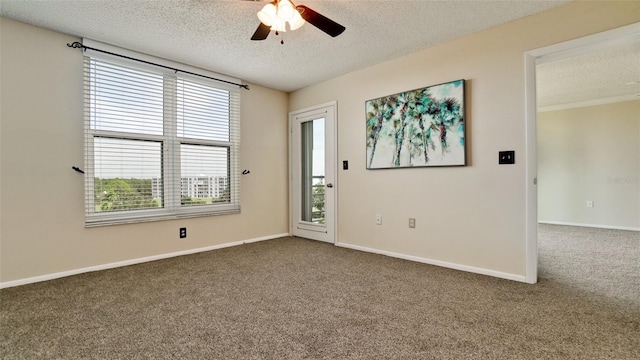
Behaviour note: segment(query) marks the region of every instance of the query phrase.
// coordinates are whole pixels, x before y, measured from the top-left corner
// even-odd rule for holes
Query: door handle
[[[333,188],[333,184],[332,183],[328,183],[326,186],[326,187],[331,188]]]

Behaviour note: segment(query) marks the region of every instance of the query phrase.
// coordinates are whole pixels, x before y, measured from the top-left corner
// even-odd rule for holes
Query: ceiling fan
[[[287,32],[287,23],[290,30],[295,30],[302,26],[306,21],[334,38],[339,35],[347,28],[303,5],[295,5],[289,0],[274,0],[264,6],[262,10],[258,12],[258,17],[261,22],[250,40],[265,40],[272,30],[276,32],[276,36],[280,32]]]

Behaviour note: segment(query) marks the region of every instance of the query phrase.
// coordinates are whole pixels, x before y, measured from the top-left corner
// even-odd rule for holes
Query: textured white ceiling
[[[265,3],[252,1],[164,0],[159,1],[145,0],[54,0],[44,1],[22,0],[0,0],[0,14],[6,17],[79,37],[84,37],[203,68],[242,79],[249,82],[285,91],[293,91],[351,71],[372,65],[564,4],[567,0],[538,1],[532,0],[491,1],[487,0],[465,1],[441,1],[425,0],[403,1],[368,1],[358,0],[329,1],[297,0],[297,4],[305,5],[345,26],[347,31],[334,39],[307,23],[299,30],[284,34],[284,46],[272,33],[266,41],[250,41],[251,36],[259,24],[256,13]]]
[[[537,100],[538,107],[542,108],[573,104],[578,105],[585,103],[623,101],[640,98],[640,37],[636,36],[631,42],[594,51],[560,60],[541,64],[536,66]]]

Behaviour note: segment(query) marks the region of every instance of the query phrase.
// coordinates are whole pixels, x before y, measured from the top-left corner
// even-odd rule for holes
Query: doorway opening
[[[538,96],[536,84],[536,67],[542,64],[548,64],[553,62],[576,57],[640,41],[640,24],[637,23],[616,29],[550,46],[530,51],[525,54],[525,81],[526,113],[526,147],[527,151],[526,160],[526,201],[527,205],[526,214],[526,273],[525,278],[527,283],[536,283],[538,276],[538,191],[537,185],[538,181]],[[584,204],[589,207],[589,202]]]

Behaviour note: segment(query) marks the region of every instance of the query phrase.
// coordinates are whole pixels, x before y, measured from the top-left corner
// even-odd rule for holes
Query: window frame
[[[84,55],[83,71],[88,72],[87,62],[98,61],[158,74],[162,76],[163,88],[163,135],[156,135],[131,132],[91,129],[91,115],[93,110],[89,100],[93,85],[90,80],[90,74],[84,73],[84,94],[85,171],[85,226],[89,227],[165,220],[182,218],[240,213],[240,89],[236,86],[170,70],[93,51],[87,50]],[[99,137],[128,140],[160,142],[161,146],[161,173],[163,185],[163,197],[162,206],[158,208],[95,212],[95,166],[94,139]],[[192,82],[228,92],[229,96],[228,119],[229,141],[209,140],[178,136],[178,99],[177,95],[178,79],[183,79],[188,82]],[[182,174],[180,145],[191,145],[221,148],[227,148],[227,182],[229,189],[229,202],[185,206],[181,204],[181,188]],[[92,47],[108,47],[110,52],[174,67],[185,68],[185,65],[179,64],[99,43],[85,39],[83,43],[90,42]],[[220,78],[221,74],[216,74],[197,69],[193,69],[206,76]],[[239,80],[224,77],[230,81],[239,83]]]

